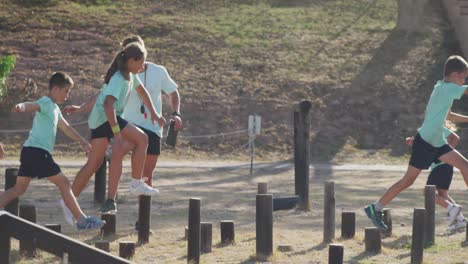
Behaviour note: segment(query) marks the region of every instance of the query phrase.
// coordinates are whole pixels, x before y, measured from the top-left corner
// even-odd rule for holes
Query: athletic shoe
[[[458,220],[452,225],[447,228],[448,233],[449,232],[452,232],[460,230],[463,230],[467,225],[467,219],[463,219],[462,221],[458,221]]]
[[[454,224],[456,220],[458,215],[461,211],[462,207],[460,205],[454,204],[453,205],[448,212],[448,225],[450,226]]]
[[[76,224],[77,229],[81,231],[85,230],[98,229],[102,227],[106,222],[107,221],[102,220],[92,216],[87,216],[89,217],[79,219]]]
[[[72,226],[76,225],[75,224],[73,215],[69,209],[65,204],[63,199],[60,199],[59,202],[61,207],[63,211],[64,216],[66,223]]]
[[[364,210],[366,214],[372,221],[372,222],[376,228],[377,227],[380,231],[388,231],[388,227],[387,226],[383,221],[383,212],[379,211],[375,211],[374,205],[372,204],[370,204],[370,205],[364,208]]]
[[[117,206],[115,201],[111,199],[107,199],[103,205],[99,210],[100,215],[101,214],[105,214],[112,213],[114,214],[117,213]]]
[[[143,182],[140,182],[140,183],[138,186],[134,187],[131,185],[130,184],[129,192],[136,195],[143,195],[152,196],[159,195],[159,190],[155,188],[150,187],[150,186]]]

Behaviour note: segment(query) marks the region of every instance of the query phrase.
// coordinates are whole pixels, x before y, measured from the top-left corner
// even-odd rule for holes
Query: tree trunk
[[[424,17],[425,9],[428,3],[428,0],[396,0],[398,4],[398,18],[397,23],[396,30],[401,31],[410,32],[422,32],[424,29]]]

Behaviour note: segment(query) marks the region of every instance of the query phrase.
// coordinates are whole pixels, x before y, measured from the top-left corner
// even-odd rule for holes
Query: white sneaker
[[[451,226],[454,224],[457,218],[457,217],[461,211],[462,207],[460,205],[454,204],[453,205],[448,212],[448,217],[449,217],[448,221],[448,225]]]
[[[458,221],[458,220],[452,225],[447,228],[448,233],[449,232],[453,232],[456,231],[461,230],[466,227],[467,227],[467,219],[462,219],[464,220]]]
[[[62,200],[61,198],[59,202],[62,208],[64,216],[66,223],[72,226],[74,226],[75,225],[73,215],[69,209],[65,204],[63,198]]]
[[[136,195],[143,195],[152,196],[159,195],[159,190],[155,188],[150,187],[150,186],[143,182],[141,182],[138,186],[134,187],[131,185],[130,184],[129,192]]]

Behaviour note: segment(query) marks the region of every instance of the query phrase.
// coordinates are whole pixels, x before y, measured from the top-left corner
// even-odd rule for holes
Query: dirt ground
[[[276,196],[284,196],[294,194],[294,170],[291,164],[270,163],[254,170],[254,175],[250,176],[248,167],[238,166],[207,168],[186,167],[182,168],[160,168],[155,175],[157,186],[163,194],[152,201],[151,226],[154,233],[150,238],[150,243],[137,247],[135,256],[132,260],[136,263],[186,263],[187,243],[183,238],[188,216],[188,200],[192,197],[201,197],[201,221],[213,222],[213,252],[201,256],[201,263],[257,263],[255,259],[255,196],[258,182],[267,180],[269,192]],[[401,171],[355,171],[334,171],[320,165],[320,169],[310,170],[310,198],[313,208],[309,213],[295,210],[274,212],[274,254],[267,263],[328,263],[328,246],[322,242],[323,236],[323,186],[325,181],[335,181],[336,205],[336,242],[344,244],[344,253],[345,263],[410,263],[412,213],[413,208],[425,206],[422,192],[427,174],[422,174],[413,186],[399,196],[391,203],[393,222],[393,236],[382,240],[383,250],[381,254],[373,255],[364,253],[364,228],[372,225],[361,210],[365,205],[375,200],[394,181],[403,175]],[[20,199],[21,203],[35,204],[37,211],[38,224],[61,223],[63,233],[92,245],[100,238],[97,231],[79,233],[65,224],[58,202],[59,193],[49,182],[35,180],[31,185],[26,194]],[[424,250],[424,263],[468,263],[468,252],[464,231],[447,236],[445,210],[436,207],[436,245]],[[137,213],[136,198],[128,194],[127,190],[130,180],[128,167],[122,179],[118,201],[119,211],[117,217],[117,236],[111,238],[111,253],[118,254],[118,242],[124,240],[137,241],[137,235],[133,229]],[[356,238],[348,240],[341,240],[341,214],[342,210],[355,210],[357,214],[356,225]],[[236,239],[234,245],[221,245],[219,225],[221,220],[235,220]],[[18,243],[14,240],[11,255],[12,263],[59,263],[59,259],[44,252],[40,252],[40,257],[33,260],[24,259],[18,255]],[[463,206],[468,209],[466,190],[461,175],[457,172],[452,183],[451,196]],[[93,180],[78,201],[86,213],[94,214],[100,206],[93,203]],[[276,249],[279,244],[292,246],[292,251],[282,253]],[[70,179],[74,178],[77,168],[64,168],[65,172]],[[0,188],[4,189],[4,177],[0,177]]]

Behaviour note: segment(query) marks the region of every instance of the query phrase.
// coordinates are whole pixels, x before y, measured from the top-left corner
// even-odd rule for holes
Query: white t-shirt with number
[[[158,114],[162,114],[162,92],[169,94],[177,90],[178,86],[169,75],[165,67],[148,62],[146,64],[146,71],[137,74],[139,79],[148,91]],[[161,138],[163,133],[163,128],[156,123],[152,125],[150,113],[147,107],[145,105],[145,114],[142,114],[140,110],[143,103],[134,88],[130,93],[123,115],[126,120],[136,125],[144,128],[156,133]]]

